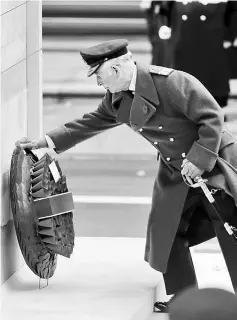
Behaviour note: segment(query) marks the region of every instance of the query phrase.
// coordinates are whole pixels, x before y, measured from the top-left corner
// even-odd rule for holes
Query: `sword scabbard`
[[[204,181],[200,181],[199,180],[200,186],[202,189],[209,202],[211,203],[215,202],[215,200],[212,195]]]

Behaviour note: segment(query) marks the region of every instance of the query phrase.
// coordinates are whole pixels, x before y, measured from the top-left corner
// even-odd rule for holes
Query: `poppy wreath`
[[[49,167],[53,160],[47,153],[39,160],[36,155],[30,151],[26,152],[18,145],[14,150],[12,155],[10,173],[10,196],[15,228],[19,245],[24,258],[30,269],[38,276],[43,279],[47,279],[53,276],[57,263],[57,253],[69,258],[73,250],[75,236],[73,222],[73,212],[68,212],[52,216],[48,216],[39,220],[34,203],[36,201],[44,198],[48,199],[52,196],[62,194],[68,192],[66,181],[66,177],[62,175],[61,169],[57,161],[55,161],[60,177],[56,183],[54,179]]]

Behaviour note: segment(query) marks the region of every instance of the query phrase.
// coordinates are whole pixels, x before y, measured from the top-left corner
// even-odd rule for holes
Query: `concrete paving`
[[[30,320],[34,319],[55,320],[75,319],[88,320],[146,320],[152,314],[153,304],[155,296],[155,289],[161,280],[161,274],[153,270],[143,259],[145,243],[143,239],[109,238],[76,238],[75,248],[72,257],[68,259],[58,256],[58,263],[55,274],[49,281],[49,286],[40,290],[38,288],[39,279],[34,275],[28,267],[24,267],[17,272],[3,284],[1,296],[2,305],[1,312],[1,320]],[[41,286],[45,285],[45,281],[41,280]]]
[[[72,256],[69,260],[58,255],[58,264],[54,276],[50,279],[47,287],[39,289],[39,280],[26,265],[12,276],[3,284],[1,292],[1,320],[33,320],[43,319],[48,320],[80,319],[85,320],[168,320],[167,315],[156,314],[152,313],[154,300],[164,300],[165,290],[161,274],[153,270],[143,259],[145,238],[76,238],[76,245]],[[199,284],[199,287],[219,287],[233,292],[222,254],[196,253],[192,248],[192,254]],[[46,286],[46,281],[41,279],[41,287]]]

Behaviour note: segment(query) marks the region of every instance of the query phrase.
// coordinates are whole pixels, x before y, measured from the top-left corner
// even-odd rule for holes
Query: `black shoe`
[[[158,301],[160,302],[155,302],[154,307],[154,308],[153,312],[158,313],[168,313],[168,309],[169,301],[167,302],[162,302]]]
[[[153,312],[160,313],[168,313],[169,304],[170,304],[172,300],[173,302],[174,297],[174,295],[170,300],[166,302],[162,302],[158,301],[154,303],[154,308]]]

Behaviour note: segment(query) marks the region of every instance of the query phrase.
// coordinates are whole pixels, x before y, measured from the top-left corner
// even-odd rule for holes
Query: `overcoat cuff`
[[[54,151],[59,154],[69,149],[75,145],[75,144],[68,129],[64,126],[60,126],[47,133],[47,135],[51,138],[55,145],[55,147]]]
[[[195,141],[192,146],[186,157],[188,161],[189,161],[195,165],[199,168],[209,172],[214,168],[218,156],[219,155],[209,149],[206,148]]]

